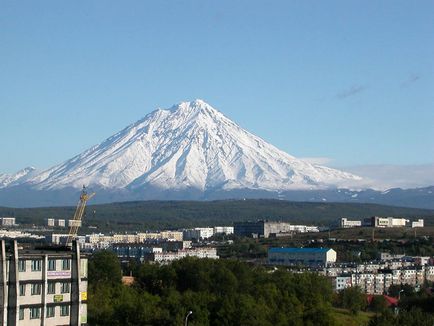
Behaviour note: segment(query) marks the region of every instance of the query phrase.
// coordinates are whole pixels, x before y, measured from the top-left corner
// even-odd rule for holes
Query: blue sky
[[[426,1],[315,1],[105,1],[1,1],[0,9],[0,171],[9,173],[30,165],[43,169],[61,162],[98,143],[158,107],[169,107],[184,100],[203,99],[245,128],[294,156],[326,158],[328,165],[340,166],[392,164],[397,165],[431,164],[434,160],[434,1]]]

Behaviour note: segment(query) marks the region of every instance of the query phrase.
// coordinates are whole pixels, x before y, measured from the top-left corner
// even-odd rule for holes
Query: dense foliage
[[[397,207],[371,204],[294,202],[278,200],[252,199],[246,200],[194,201],[151,201],[129,202],[95,205],[90,205],[87,209],[87,214],[84,220],[85,225],[93,224],[99,226],[101,230],[126,229],[131,227],[157,229],[212,225],[231,224],[235,221],[262,219],[283,220],[295,223],[311,223],[328,225],[332,221],[341,216],[350,216],[354,218],[362,218],[375,215],[386,216],[425,217],[427,222],[434,219],[434,210],[429,210]],[[14,208],[8,208],[0,207],[0,215],[16,216],[19,223],[41,223],[46,217],[63,218],[71,218],[76,207]]]
[[[363,293],[359,287],[350,287],[340,291],[336,296],[335,300],[335,304],[338,306],[349,310],[351,313],[356,314],[360,311],[366,309],[367,301],[366,294]]]
[[[193,311],[188,325],[256,325],[260,326],[275,325],[334,325],[331,306],[332,294],[330,283],[324,278],[313,274],[294,274],[279,270],[271,272],[259,267],[253,267],[241,262],[229,260],[215,260],[188,258],[164,266],[145,264],[138,266],[136,272],[136,284],[130,287],[122,285],[118,280],[119,270],[113,263],[117,257],[107,253],[97,253],[93,259],[98,265],[102,265],[103,273],[95,269],[96,263],[89,270],[89,320],[92,325],[182,325],[187,312]]]

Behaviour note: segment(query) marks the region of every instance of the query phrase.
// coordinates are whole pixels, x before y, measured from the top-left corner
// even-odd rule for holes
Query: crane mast
[[[87,201],[92,198],[95,194],[95,193],[88,194],[84,185],[76,209],[72,220],[72,224],[70,227],[68,237],[66,241],[66,247],[72,247],[72,241],[77,237],[78,229],[79,229],[84,212]]]

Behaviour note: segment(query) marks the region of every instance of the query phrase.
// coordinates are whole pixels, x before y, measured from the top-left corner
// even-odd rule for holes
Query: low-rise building
[[[280,265],[293,266],[297,265],[314,266],[326,266],[330,264],[336,262],[336,251],[332,249],[328,248],[269,248],[268,253],[268,263],[274,265]]]

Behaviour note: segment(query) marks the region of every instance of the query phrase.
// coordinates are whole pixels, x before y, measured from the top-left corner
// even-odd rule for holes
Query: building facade
[[[13,326],[18,325],[32,326],[71,325],[87,325],[87,257],[80,254],[79,246],[76,242],[71,250],[49,248],[40,250],[19,249],[17,241],[13,241],[8,249],[5,241],[1,239],[0,248],[1,263],[0,268],[0,319],[3,325]]]
[[[326,248],[269,248],[268,253],[268,263],[274,265],[297,266],[295,265],[314,266],[326,266],[332,263],[336,263],[336,251],[332,249]]]
[[[362,221],[360,220],[350,220],[346,218],[340,218],[338,223],[340,228],[346,228],[361,227],[362,225]]]
[[[262,221],[250,222],[238,222],[234,223],[234,234],[238,236],[255,237],[262,237],[267,238],[271,235],[275,235],[281,233],[287,233],[291,231],[291,227],[290,223],[282,222],[269,221],[265,221],[261,220]]]
[[[12,226],[16,225],[16,221],[15,217],[0,217],[0,225],[5,226]]]

